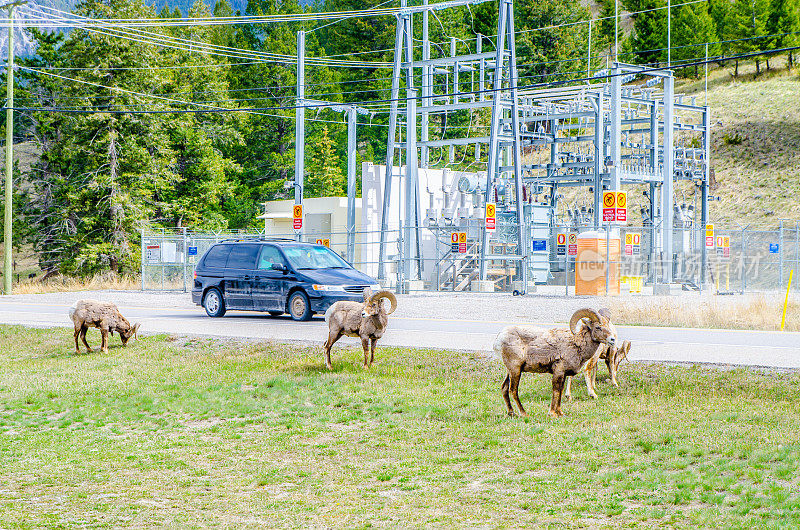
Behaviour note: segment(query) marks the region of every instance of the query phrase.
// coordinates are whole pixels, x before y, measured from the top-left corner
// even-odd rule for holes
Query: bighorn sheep
[[[597,358],[593,358],[588,361],[584,368],[584,373],[589,396],[593,398],[597,398],[596,389],[596,379],[598,360],[605,360],[609,372],[612,386],[618,387],[617,374],[619,364],[626,359],[631,347],[631,341],[625,340],[618,346],[609,346],[605,345],[601,346]],[[567,399],[571,401],[571,383],[572,377],[568,377],[567,380],[564,394]]]
[[[568,329],[543,329],[519,326],[510,326],[503,329],[498,335],[494,344],[494,350],[500,354],[508,372],[501,386],[502,394],[511,417],[514,413],[509,396],[509,392],[513,397],[522,416],[527,415],[518,397],[518,388],[522,372],[552,373],[552,396],[549,413],[553,417],[562,416],[561,403],[564,387],[565,377],[577,374],[587,361],[598,354],[598,348],[604,344],[613,345],[616,339],[616,334],[608,319],[592,309],[580,309],[572,315]]]
[[[93,300],[79,300],[72,305],[69,310],[69,315],[74,325],[74,336],[76,353],[80,353],[78,342],[79,335],[88,352],[92,351],[86,339],[86,334],[89,327],[99,328],[101,333],[101,349],[104,353],[108,353],[108,334],[113,335],[114,331],[118,332],[121,338],[123,346],[127,345],[129,339],[136,336],[140,324],[136,323],[132,326],[125,317],[121,315],[116,305],[112,303]]]
[[[620,351],[625,345],[619,347],[615,346],[602,345],[594,356],[585,363],[581,370],[584,374],[589,397],[596,399],[596,372],[599,359],[604,359],[612,376],[612,385],[618,386],[616,382],[616,369],[619,364],[627,355],[627,350]],[[616,328],[611,320],[612,316],[610,310],[606,308],[602,308],[597,311],[600,316],[607,319],[615,337],[617,336],[617,332]],[[564,393],[568,400],[572,400],[571,391],[572,376],[567,376],[566,381],[565,392]],[[630,342],[626,349],[630,348]]]
[[[354,337],[360,337],[364,353],[364,368],[370,366],[374,360],[374,354],[377,341],[384,334],[388,321],[388,315],[394,312],[397,306],[397,301],[394,295],[389,291],[381,290],[373,294],[368,286],[363,293],[364,299],[363,303],[351,301],[339,301],[330,306],[325,314],[325,320],[329,326],[329,335],[325,345],[325,359],[327,368],[332,369],[330,354],[333,344],[343,335]],[[383,299],[389,299],[391,306],[388,313],[383,305]]]

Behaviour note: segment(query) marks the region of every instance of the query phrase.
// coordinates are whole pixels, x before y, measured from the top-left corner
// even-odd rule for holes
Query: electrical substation
[[[415,289],[531,292],[536,284],[568,283],[576,262],[557,250],[559,233],[603,242],[607,261],[610,241],[620,242],[625,223],[603,221],[603,191],[625,191],[636,210],[627,215],[626,223],[639,227],[644,280],[655,285],[690,284],[681,267],[689,254],[701,258],[700,279],[705,277],[706,246],[698,229],[707,223],[710,139],[710,108],[675,92],[673,71],[613,62],[577,81],[537,84],[520,81],[517,68],[513,0],[500,0],[496,36],[477,35],[473,43],[452,39],[448,49],[428,38],[433,11],[475,3],[465,0],[428,4],[402,7],[397,19],[385,167],[364,164],[362,183],[364,244],[372,244],[360,258],[380,280],[402,292]],[[348,252],[352,255],[355,227],[355,127],[351,128],[349,151],[353,159],[348,166]],[[469,116],[469,127],[447,128],[448,118],[458,113]],[[694,204],[676,203],[676,187],[693,190]],[[486,230],[486,204],[496,211],[496,230]],[[457,252],[453,234],[465,234],[462,248]],[[298,134],[298,157],[303,157],[303,136]],[[302,130],[302,108],[298,112],[298,130]],[[303,101],[298,72],[298,100]]]

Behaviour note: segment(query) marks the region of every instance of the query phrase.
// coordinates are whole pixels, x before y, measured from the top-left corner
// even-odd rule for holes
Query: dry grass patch
[[[780,296],[759,294],[742,296],[705,296],[651,297],[612,301],[612,309],[617,323],[630,325],[730,329],[779,330],[782,316],[784,298]],[[800,303],[790,297],[787,312],[785,330],[790,331],[800,331]]]
[[[67,277],[59,275],[45,280],[35,279],[26,279],[13,286],[13,294],[33,294],[69,291],[112,290],[141,290],[141,281],[138,277],[130,276],[123,276],[108,272],[85,278]]]

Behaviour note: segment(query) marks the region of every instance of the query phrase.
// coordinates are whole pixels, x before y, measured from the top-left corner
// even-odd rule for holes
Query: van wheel
[[[302,291],[295,291],[290,297],[288,302],[289,312],[292,319],[296,321],[309,321],[313,313],[311,310],[310,303],[307,295]]]
[[[220,291],[216,288],[211,288],[205,295],[203,299],[203,306],[205,309],[208,316],[213,317],[220,317],[224,316],[226,309],[224,298]]]

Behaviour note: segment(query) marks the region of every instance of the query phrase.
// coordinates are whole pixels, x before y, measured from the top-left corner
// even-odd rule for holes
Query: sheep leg
[[[565,379],[565,375],[563,369],[556,369],[553,374],[552,383],[552,398],[549,413],[552,417],[558,417],[563,416],[563,412],[561,410],[561,402],[564,389]]]
[[[617,368],[618,364],[616,363],[616,359],[611,359],[607,359],[607,364],[611,380],[611,384],[615,387],[619,387],[617,380]]]
[[[82,327],[78,327],[76,326],[74,330],[74,334],[75,350],[76,354],[80,354],[79,345],[79,337]]]
[[[80,337],[87,350],[87,353],[91,353],[92,350],[86,339],[86,335],[88,330],[87,326],[83,325],[80,331]]]
[[[330,354],[331,349],[334,343],[342,336],[341,332],[336,332],[332,330],[329,332],[329,336],[324,346],[325,348],[325,360],[327,369],[332,370],[332,366]]]
[[[513,416],[514,413],[509,396],[510,380],[510,376],[511,375],[507,374],[501,385],[501,394],[506,404],[509,416]]]
[[[364,362],[363,366],[365,369],[369,367],[368,363],[369,359],[369,339],[367,338],[362,338],[362,346],[364,353]]]
[[[597,363],[590,360],[587,364],[584,373],[588,394],[590,398],[596,399],[597,395],[595,391],[596,374],[597,368]]]
[[[518,395],[518,389],[521,376],[521,371],[510,375],[510,384],[509,386],[510,392],[515,401],[520,412],[520,415],[524,417],[528,415],[524,409]]]
[[[376,347],[376,344],[378,339],[377,338],[373,338],[370,342],[370,359],[369,364],[371,365],[374,361],[374,355]]]
[[[108,349],[109,345],[108,344],[109,340],[108,335],[108,330],[105,328],[101,328],[101,351],[104,353],[108,353]]]
[[[565,389],[564,394],[568,401],[572,401],[571,390],[571,385],[572,379],[571,375],[566,377]]]

